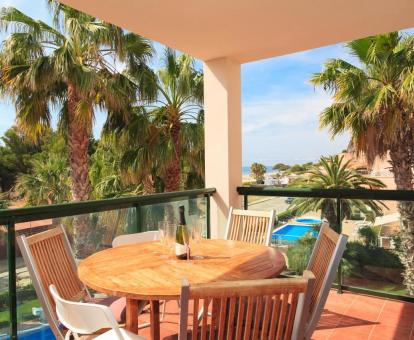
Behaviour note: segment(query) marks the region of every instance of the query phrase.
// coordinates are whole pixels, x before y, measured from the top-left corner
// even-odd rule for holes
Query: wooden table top
[[[187,278],[190,284],[237,280],[270,278],[279,275],[286,265],[283,255],[275,248],[235,241],[219,240],[203,240],[200,244],[198,254],[203,255],[204,259],[186,261],[165,258],[169,251],[157,241],[124,246],[103,250],[81,261],[78,268],[78,273],[80,280],[93,289],[107,294],[135,299],[158,300],[167,300],[179,298],[182,278]]]

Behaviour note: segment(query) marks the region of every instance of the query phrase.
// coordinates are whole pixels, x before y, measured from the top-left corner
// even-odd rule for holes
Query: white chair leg
[[[198,315],[198,323],[199,321],[199,324],[202,319],[204,312],[204,307],[203,307],[199,310]]]
[[[198,313],[198,321],[199,323],[202,319],[204,312],[204,307],[201,307],[201,308]],[[207,311],[207,315],[209,316],[213,316],[212,315],[211,313]]]
[[[160,322],[162,322],[164,320],[166,309],[167,300],[165,300],[163,305],[163,309],[161,315]]]

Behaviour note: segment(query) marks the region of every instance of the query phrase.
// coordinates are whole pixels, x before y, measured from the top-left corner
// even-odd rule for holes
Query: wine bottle
[[[177,258],[180,259],[186,259],[190,256],[189,243],[189,237],[190,237],[188,229],[186,224],[185,217],[185,213],[184,206],[180,206],[179,209],[179,224],[177,227],[176,236],[175,253]]]

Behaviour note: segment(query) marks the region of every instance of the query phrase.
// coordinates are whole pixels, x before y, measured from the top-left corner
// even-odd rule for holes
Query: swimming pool
[[[21,340],[54,340],[56,339],[49,325],[42,325],[31,329],[20,331],[18,333],[18,339]],[[10,339],[10,336],[5,334],[1,334],[3,335],[0,335],[0,340],[6,340]]]
[[[322,220],[314,217],[304,217],[300,218],[296,218],[295,221],[301,223],[311,225],[311,226],[321,224],[322,222]]]
[[[317,237],[318,233],[309,225],[286,224],[276,229],[272,234],[272,239],[278,241],[295,241],[309,233],[311,233],[313,237]]]

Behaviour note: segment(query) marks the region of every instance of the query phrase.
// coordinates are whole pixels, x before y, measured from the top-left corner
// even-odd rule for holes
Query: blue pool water
[[[55,340],[55,337],[51,329],[48,325],[47,325],[36,328],[27,331],[19,332],[18,339],[21,340],[36,340],[34,339],[43,340]]]
[[[317,218],[307,217],[303,217],[305,218],[298,218],[294,220],[297,222],[312,225],[317,225],[322,223],[322,220]]]
[[[277,230],[273,232],[272,237],[273,240],[292,241],[296,241],[300,238],[304,236],[306,234],[311,232],[312,236],[317,237],[317,232],[310,226],[290,224],[286,224]]]
[[[48,325],[45,325],[27,330],[21,331],[18,332],[18,339],[21,340],[55,340],[55,337],[51,329]],[[10,339],[10,335],[0,335],[0,340],[6,340]]]

